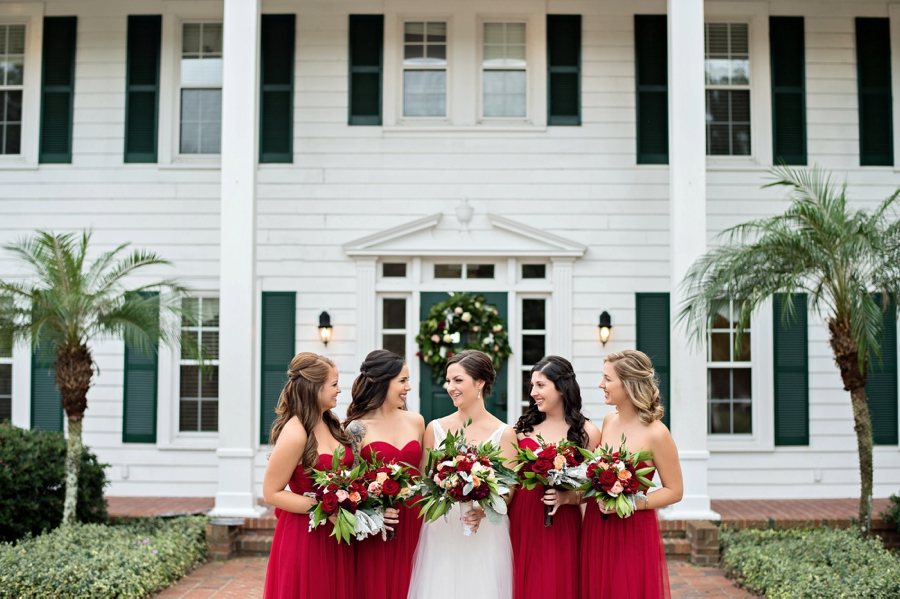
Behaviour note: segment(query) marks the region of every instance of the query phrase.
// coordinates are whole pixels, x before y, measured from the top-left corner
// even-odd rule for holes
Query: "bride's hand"
[[[479,506],[475,506],[463,516],[463,521],[471,527],[472,532],[477,532],[480,525],[481,520],[486,517],[484,510]]]
[[[395,529],[389,525],[394,525],[399,523],[399,510],[395,508],[386,508],[384,511],[384,523],[388,526],[385,526],[386,530],[391,531]]]

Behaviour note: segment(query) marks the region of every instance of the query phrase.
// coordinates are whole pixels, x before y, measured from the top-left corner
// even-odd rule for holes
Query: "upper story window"
[[[180,153],[185,154],[219,154],[221,146],[222,66],[222,23],[205,23],[183,23],[180,87]]]
[[[403,115],[407,117],[445,117],[447,113],[447,22],[405,22],[404,27],[403,92]]]
[[[23,81],[25,42],[25,25],[0,25],[0,154],[21,154],[21,136]],[[2,375],[0,375],[0,387],[2,387]],[[0,389],[0,404],[3,396]],[[2,408],[0,408],[0,419],[2,419]]]
[[[709,418],[708,433],[713,434],[752,434],[752,414],[751,353],[749,324],[748,322],[741,337],[740,350],[736,348],[737,327],[740,316],[740,303],[732,300],[722,305],[713,320],[708,342],[708,408]]]
[[[439,279],[491,279],[495,278],[494,268],[495,264],[434,264],[434,278]]]
[[[750,118],[750,80],[748,23],[705,23],[705,73],[706,93],[707,155],[751,155]]]
[[[218,298],[184,298],[182,305],[184,310],[194,315],[199,327],[185,317],[182,323],[182,336],[194,338],[204,348],[209,364],[209,371],[203,372],[198,362],[187,352],[182,349],[180,370],[179,430],[183,432],[218,432],[219,302]]]
[[[484,117],[525,117],[527,104],[526,45],[526,23],[484,23],[484,32],[482,70],[482,111]]]

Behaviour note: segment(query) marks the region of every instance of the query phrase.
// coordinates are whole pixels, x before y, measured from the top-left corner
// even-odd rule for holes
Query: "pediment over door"
[[[455,216],[438,213],[358,239],[344,245],[345,254],[355,257],[372,256],[437,256],[526,257],[530,256],[579,258],[583,256],[587,248],[583,245],[508,218],[488,213],[472,216],[470,221],[462,222]]]

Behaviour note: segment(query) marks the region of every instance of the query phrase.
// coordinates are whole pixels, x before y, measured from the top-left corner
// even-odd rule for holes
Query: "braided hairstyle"
[[[621,380],[627,395],[637,410],[642,423],[649,424],[663,417],[664,411],[661,405],[657,374],[649,357],[644,353],[637,350],[625,350],[607,355],[604,361],[612,364],[616,373]]]
[[[360,367],[360,373],[354,381],[351,393],[352,399],[347,411],[344,423],[345,428],[352,421],[362,418],[365,414],[382,406],[385,400],[392,380],[399,375],[405,363],[404,358],[388,350],[380,349],[369,353]]]
[[[307,472],[316,467],[318,460],[318,443],[313,431],[321,416],[335,440],[346,446],[350,444],[350,440],[341,428],[338,418],[329,410],[321,413],[319,405],[319,396],[335,366],[334,362],[326,357],[310,352],[301,352],[292,359],[287,375],[288,379],[282,391],[275,411],[277,416],[270,429],[270,443],[275,444],[284,426],[292,417],[297,416],[307,435],[307,440],[301,461]]]
[[[581,447],[589,449],[589,438],[584,429],[584,425],[587,419],[582,412],[582,399],[579,385],[572,364],[567,360],[559,356],[551,355],[543,358],[533,366],[531,373],[539,372],[552,382],[554,386],[562,395],[565,420],[569,425],[567,439]],[[539,410],[534,399],[529,396],[529,406],[518,420],[514,428],[517,433],[525,434],[533,431],[535,426],[541,423],[546,419],[546,415]]]

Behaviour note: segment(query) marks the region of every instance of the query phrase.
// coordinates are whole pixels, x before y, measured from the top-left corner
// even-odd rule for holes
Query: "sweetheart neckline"
[[[402,452],[402,451],[406,449],[409,445],[414,443],[421,446],[416,439],[412,439],[403,446],[402,448],[397,446],[392,443],[385,441],[376,440],[371,442],[363,447],[361,451],[377,443],[388,445]]]

